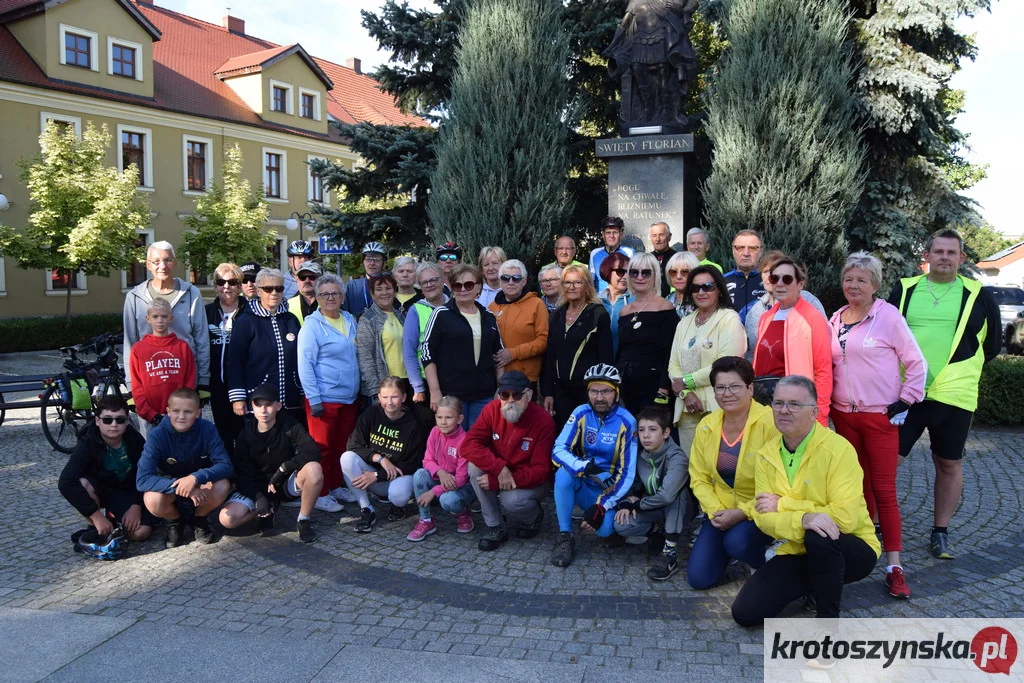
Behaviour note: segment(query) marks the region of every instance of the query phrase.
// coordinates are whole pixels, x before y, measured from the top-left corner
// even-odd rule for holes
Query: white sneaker
[[[339,487],[330,491],[328,494],[340,503],[356,503],[357,501],[353,493],[346,487]]]
[[[318,510],[326,512],[339,512],[343,510],[343,506],[330,496],[322,496],[317,499],[314,507]]]

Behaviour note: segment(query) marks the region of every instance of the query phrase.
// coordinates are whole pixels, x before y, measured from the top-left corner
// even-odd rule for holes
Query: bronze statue
[[[661,125],[665,133],[686,131],[688,118],[681,113],[681,103],[696,75],[698,59],[688,37],[693,24],[692,16],[698,5],[698,0],[630,0],[626,13],[608,49],[603,53],[609,60],[608,70],[612,77],[621,79],[620,125],[624,135],[632,127]]]

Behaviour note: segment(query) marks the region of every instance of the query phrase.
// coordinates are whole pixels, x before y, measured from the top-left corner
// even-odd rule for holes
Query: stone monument
[[[692,15],[698,4],[697,0],[630,0],[626,13],[608,49],[603,53],[608,59],[609,75],[620,80],[621,94],[619,121],[622,138],[596,140],[596,156],[607,159],[609,168],[609,215],[617,215],[623,219],[631,243],[638,239],[649,249],[648,230],[651,223],[664,220],[680,238],[686,222],[684,214],[684,154],[694,151],[690,120],[681,112],[682,101],[696,75],[697,58],[689,39],[689,32],[693,25]]]

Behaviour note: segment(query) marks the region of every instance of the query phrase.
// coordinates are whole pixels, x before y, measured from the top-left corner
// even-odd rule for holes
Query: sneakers
[[[469,505],[468,508],[469,512],[473,514],[482,514],[482,509],[479,501],[474,499]]]
[[[400,507],[392,505],[387,517],[388,522],[395,522],[407,519],[408,513],[404,506]]]
[[[939,559],[954,559],[955,557],[949,541],[948,533],[944,532],[932,532],[930,539],[930,549],[933,556]]]
[[[421,518],[407,536],[407,540],[414,542],[422,541],[425,537],[434,533],[437,531],[436,526],[432,519],[430,520],[425,520]]]
[[[911,592],[906,582],[904,571],[900,566],[895,566],[890,572],[886,573],[885,580],[886,585],[891,596],[897,599],[909,599]]]
[[[179,519],[168,522],[167,531],[165,538],[165,547],[169,549],[181,546],[184,542],[184,522]]]
[[[270,535],[274,529],[274,515],[270,515],[257,518],[257,524],[259,532],[264,536]]]
[[[669,554],[663,552],[654,560],[647,573],[648,579],[656,581],[663,581],[668,579],[678,572],[679,568],[677,560],[677,556],[675,553]]]
[[[333,513],[342,511],[345,508],[333,497],[329,495],[327,496],[322,496],[318,497],[314,506],[316,510]]]
[[[534,537],[539,533],[544,517],[544,511],[542,507],[538,507],[538,515],[532,524],[520,526],[516,531],[517,538],[522,539],[529,539]]]
[[[360,519],[352,526],[357,533],[369,533],[371,532],[376,521],[376,516],[374,510],[371,508],[361,508]]]
[[[561,567],[568,567],[572,563],[575,553],[575,538],[571,532],[560,532],[559,537],[551,556],[551,563],[556,566]]]
[[[317,540],[318,534],[312,521],[307,519],[297,521],[297,529],[299,537],[299,540],[305,543],[311,543]]]
[[[456,515],[456,529],[457,533],[469,533],[476,527],[472,519],[470,511],[468,509]]]
[[[329,492],[330,497],[334,498],[338,503],[356,503],[357,501],[355,496],[347,487],[343,486],[334,489]]]
[[[211,527],[209,522],[206,517],[197,516],[193,518],[192,524],[196,541],[207,545],[215,543],[220,539],[220,534]]]
[[[487,531],[484,536],[478,543],[478,550],[487,552],[496,550],[509,539],[507,526],[503,523],[498,526],[492,527],[487,527]]]

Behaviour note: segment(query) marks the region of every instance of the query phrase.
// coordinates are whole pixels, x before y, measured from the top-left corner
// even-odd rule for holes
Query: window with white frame
[[[67,115],[48,112],[40,112],[40,133],[45,131],[47,123],[51,121],[57,123],[59,127],[69,127],[73,128],[77,136],[81,138],[81,118]]]
[[[87,293],[87,282],[85,274],[81,271],[73,272],[63,269],[45,270],[46,284],[46,295],[57,295],[66,294],[69,282],[73,294],[83,294]]]
[[[293,85],[271,79],[269,81],[271,110],[278,113],[290,114],[294,114],[293,93]]]
[[[60,52],[60,64],[96,71],[99,72],[99,61],[97,52],[99,48],[97,33],[69,25],[59,24]]]
[[[152,158],[152,130],[123,125],[117,125],[118,156],[122,170],[127,169],[129,165],[133,163],[137,166],[139,174],[139,185],[141,189],[152,190],[154,186]]]
[[[212,178],[212,163],[213,141],[209,139],[187,135],[183,135],[183,177],[184,189],[186,193],[201,193],[206,191]]]
[[[123,77],[139,81],[143,81],[143,68],[142,63],[143,49],[140,44],[118,38],[107,36],[107,69],[109,74]]]
[[[132,264],[131,269],[121,271],[121,288],[124,290],[130,289],[149,279],[149,274],[144,262]],[[134,243],[137,248],[148,249],[148,246],[154,242],[154,231],[151,229],[141,229],[137,231],[137,237]]]
[[[328,204],[329,200],[327,193],[324,188],[324,181],[321,175],[315,172],[308,164],[315,160],[327,160],[325,158],[309,155],[307,159],[308,178],[307,183],[307,193],[308,201],[313,203]]]
[[[264,147],[262,151],[264,170],[264,189],[267,200],[281,202],[287,200],[287,154],[284,150],[274,149]]]
[[[285,273],[289,272],[285,256],[286,252],[286,238],[279,236],[269,250],[270,263],[276,268]]]
[[[320,93],[316,91],[299,87],[299,100],[300,106],[299,113],[300,117],[319,121],[321,118]]]

